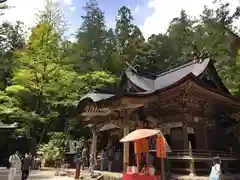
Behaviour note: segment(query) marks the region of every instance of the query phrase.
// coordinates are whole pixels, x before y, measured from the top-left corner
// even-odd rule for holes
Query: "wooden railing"
[[[193,157],[213,157],[217,156],[221,157],[225,157],[240,158],[238,154],[231,152],[217,151],[213,151],[197,150],[192,150],[191,154],[189,150],[190,149],[182,149],[178,150],[174,150],[170,153],[168,153],[168,156],[189,156],[191,155]]]
[[[211,168],[211,164],[213,156],[214,157],[219,156],[222,161],[222,165],[224,169],[225,172],[234,172],[238,168],[228,167],[228,163],[231,161],[234,163],[235,160],[236,162],[240,160],[240,156],[238,154],[231,152],[218,151],[214,151],[196,150],[190,148],[188,149],[183,149],[173,150],[167,154],[167,159],[171,160],[169,161],[171,168],[171,172],[187,174],[191,175],[202,174],[208,174]],[[174,160],[183,160],[181,165],[176,166],[172,166],[176,161]],[[151,150],[150,152],[155,152],[155,150]]]
[[[192,150],[192,152],[189,151],[189,149],[181,149],[177,150],[172,150],[172,152],[169,152],[168,155],[170,157],[181,157],[185,156],[198,157],[203,157],[207,158],[219,156],[220,157],[227,157],[236,158],[240,158],[240,156],[236,153],[230,152],[218,151],[214,151],[198,150]],[[150,152],[154,152],[157,150],[150,150]]]

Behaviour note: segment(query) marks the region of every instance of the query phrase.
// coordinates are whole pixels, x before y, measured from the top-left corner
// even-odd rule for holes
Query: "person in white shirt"
[[[21,161],[18,155],[18,152],[17,151],[9,157],[9,161],[10,165],[9,171],[8,180],[14,180],[16,176],[16,174],[17,168],[21,167]]]
[[[221,171],[221,165],[220,167],[221,161],[219,157],[215,157],[213,160],[213,165],[211,169],[211,172],[209,178],[211,180],[221,180],[222,176]]]
[[[95,162],[95,158],[93,153],[91,153],[89,162],[90,166],[89,167],[89,171],[92,177],[94,174]]]

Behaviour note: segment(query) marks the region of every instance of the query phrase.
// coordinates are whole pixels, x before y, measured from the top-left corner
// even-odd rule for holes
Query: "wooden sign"
[[[162,136],[158,136],[156,139],[156,153],[157,157],[162,158],[166,158],[166,151],[165,138]]]

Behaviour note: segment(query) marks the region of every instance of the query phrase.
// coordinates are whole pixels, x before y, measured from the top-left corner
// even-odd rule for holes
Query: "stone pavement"
[[[33,172],[32,170],[28,179],[29,180],[73,180],[73,178],[71,177],[67,177],[55,176],[54,177],[55,171],[38,171],[33,170]],[[0,180],[8,180],[8,169],[0,169]],[[21,180],[21,172],[19,171],[17,171],[17,175],[15,179],[13,180]]]
[[[31,180],[72,180],[74,179],[70,177],[60,176],[54,176],[55,172],[56,171],[32,171],[28,179]]]

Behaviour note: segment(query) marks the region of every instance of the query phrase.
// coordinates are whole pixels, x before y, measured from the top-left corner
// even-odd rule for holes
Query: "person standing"
[[[88,161],[88,156],[87,158],[88,154],[88,149],[86,145],[85,146],[82,151],[82,170],[84,170],[84,168]]]
[[[111,172],[112,172],[112,166],[114,158],[114,148],[111,144],[108,148],[108,171]]]
[[[28,154],[28,158],[30,159],[32,164],[31,165],[31,169],[33,169],[33,160],[34,160],[32,155],[30,151]]]
[[[75,173],[75,180],[78,180],[80,176],[81,167],[82,163],[82,159],[79,153],[77,153],[74,158],[75,166],[76,166]]]
[[[213,157],[213,165],[211,169],[211,174],[210,172],[209,180],[220,180],[222,179],[221,166],[220,167],[221,161],[219,157],[215,157],[214,159]]]
[[[100,171],[104,171],[105,155],[104,147],[101,151],[100,156]]]
[[[18,152],[17,151],[9,157],[10,168],[9,169],[8,180],[14,180],[16,176],[16,172],[18,167],[20,167],[21,163],[21,160],[20,160]]]
[[[38,155],[35,159],[36,165],[36,169],[41,169],[41,160],[39,156]]]
[[[90,158],[90,163],[89,161],[90,166],[89,167],[89,171],[92,177],[94,174],[95,162],[95,158],[93,153],[91,153]]]
[[[30,155],[26,153],[23,159],[22,160],[22,170],[21,168],[22,172],[22,178],[20,179],[24,180],[28,180],[27,179],[29,175],[29,172],[32,165],[32,160]]]

